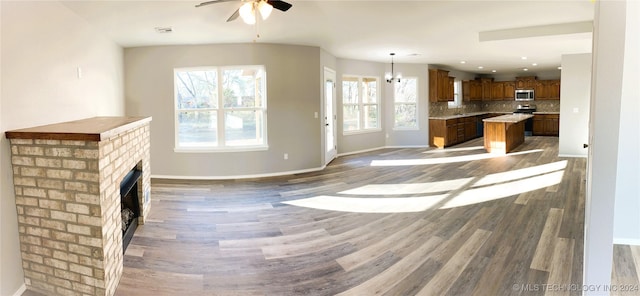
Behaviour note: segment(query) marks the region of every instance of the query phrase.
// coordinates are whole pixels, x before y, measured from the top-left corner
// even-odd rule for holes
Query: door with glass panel
[[[324,70],[324,112],[325,142],[324,148],[325,154],[325,164],[327,164],[335,158],[337,154],[337,145],[336,140],[337,128],[336,121],[337,123],[336,108],[336,90],[335,86],[336,74],[332,69],[326,68]]]

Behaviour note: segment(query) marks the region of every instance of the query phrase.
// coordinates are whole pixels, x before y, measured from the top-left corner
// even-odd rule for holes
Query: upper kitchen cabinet
[[[557,80],[548,80],[547,87],[547,98],[551,100],[559,100],[560,98],[560,89],[561,83],[559,79],[555,79]]]
[[[546,80],[537,80],[535,83],[535,89],[534,87],[535,93],[534,91],[535,99],[541,100],[545,100],[548,99],[548,81]]]
[[[483,101],[487,101],[492,99],[492,88],[491,90],[493,78],[480,78],[481,86],[482,90],[481,95],[481,97]]]
[[[454,100],[453,90],[453,84],[448,75],[449,71],[437,69],[429,69],[429,100],[432,102],[445,102]]]
[[[515,85],[516,89],[535,89],[536,83],[536,77],[534,76],[529,76],[525,77],[516,77]]]
[[[539,80],[536,82],[535,93],[535,100],[560,100],[560,80]]]
[[[495,81],[491,83],[491,87],[492,91],[491,92],[491,96],[492,100],[503,100],[504,98],[504,82],[495,82]]]
[[[504,81],[503,84],[503,98],[506,100],[514,100],[515,92],[515,82],[513,81]]]
[[[482,99],[482,85],[480,81],[478,80],[467,80],[462,82],[463,100],[466,101],[481,101]]]

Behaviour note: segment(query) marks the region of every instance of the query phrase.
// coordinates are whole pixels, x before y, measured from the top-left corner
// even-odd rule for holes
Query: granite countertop
[[[151,121],[151,117],[95,117],[85,119],[40,126],[4,132],[7,139],[33,139],[56,140],[102,141],[118,135],[120,132],[146,124]]]
[[[485,122],[497,122],[516,123],[533,117],[534,116],[530,114],[508,114],[510,115],[505,115],[484,119],[482,120]]]
[[[549,115],[558,115],[561,113],[559,112],[533,112],[533,114]]]
[[[429,119],[444,120],[462,118],[475,116],[487,114],[503,113],[506,114],[512,114],[512,112],[491,112],[488,111],[484,112],[474,112],[466,113],[458,115],[435,116],[430,116]]]

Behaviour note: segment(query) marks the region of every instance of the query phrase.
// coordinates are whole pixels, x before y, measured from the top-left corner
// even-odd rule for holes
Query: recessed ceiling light
[[[478,69],[483,69],[485,67],[481,66],[478,66]]]
[[[155,31],[158,33],[171,33],[172,31],[172,27],[155,27]]]
[[[520,58],[523,60],[527,60],[527,58],[528,57],[524,56]]]
[[[532,63],[532,66],[537,66],[539,64],[535,63]]]
[[[523,71],[528,71],[528,68],[524,68]]]
[[[493,73],[496,73],[498,71],[496,70],[492,70]]]
[[[465,61],[460,61],[461,64],[465,64],[467,62]]]

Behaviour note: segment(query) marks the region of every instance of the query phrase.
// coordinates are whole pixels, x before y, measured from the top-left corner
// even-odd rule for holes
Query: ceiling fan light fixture
[[[249,2],[245,3],[240,7],[239,12],[240,16],[246,24],[252,25],[256,23],[255,14],[254,2]]]
[[[258,10],[263,20],[266,20],[270,15],[274,7],[265,0],[261,0],[258,4]]]

